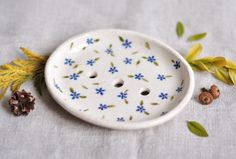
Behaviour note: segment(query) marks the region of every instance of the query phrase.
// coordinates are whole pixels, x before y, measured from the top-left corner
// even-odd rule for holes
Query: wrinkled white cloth
[[[207,73],[195,73],[196,86],[194,95],[184,110],[174,119],[160,126],[138,131],[119,131],[100,128],[84,122],[71,115],[58,105],[50,96],[46,90],[41,98],[35,90],[30,82],[22,87],[31,91],[36,97],[36,109],[26,117],[15,117],[9,112],[7,101],[11,92],[8,92],[6,97],[0,104],[0,159],[10,159],[14,158],[21,159],[40,159],[45,158],[68,159],[72,158],[87,159],[158,159],[236,159],[236,153],[236,88],[222,83]],[[0,64],[8,62],[18,57],[23,57],[18,48],[24,46],[43,54],[50,53],[61,43],[73,35],[97,29],[116,28],[134,30],[160,39],[184,55],[192,44],[185,41],[187,37],[192,34],[204,32],[208,33],[206,39],[199,41],[203,44],[204,50],[201,56],[217,55],[224,56],[236,61],[236,0],[230,0],[150,0],[122,0],[116,1],[100,0],[22,0],[0,0]],[[200,88],[209,86],[215,82],[221,89],[221,97],[209,106],[201,106],[196,99]],[[209,134],[209,138],[200,138],[191,134],[186,127],[186,120],[196,120],[204,125]],[[176,23],[180,20],[185,24],[185,33],[182,39],[178,39],[175,32]]]

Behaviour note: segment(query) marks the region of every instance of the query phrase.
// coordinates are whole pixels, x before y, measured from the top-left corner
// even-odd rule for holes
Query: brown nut
[[[201,93],[200,92],[199,99],[200,103],[204,105],[208,105],[209,104],[213,101],[213,97],[211,93],[205,91]]]
[[[216,99],[220,96],[220,92],[219,88],[215,85],[212,85],[209,91],[212,95],[214,99]]]

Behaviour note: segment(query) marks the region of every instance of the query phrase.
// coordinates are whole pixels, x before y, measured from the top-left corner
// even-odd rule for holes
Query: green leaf
[[[186,40],[190,42],[193,41],[197,41],[202,39],[206,37],[207,33],[199,33],[201,34],[196,34],[191,36]]]
[[[75,43],[71,42],[70,47],[71,50],[72,48],[74,44]]]
[[[114,67],[114,63],[112,62],[109,64],[113,67]]]
[[[190,131],[191,132],[196,135],[200,137],[208,137],[208,134],[205,128],[199,123],[195,121],[187,121],[187,124],[188,128]]]
[[[193,47],[191,47],[188,53],[185,58],[187,61],[191,61],[197,59],[195,58],[199,58],[198,57],[202,51],[202,46],[199,42],[198,44],[193,45]]]
[[[144,103],[142,99],[140,102],[140,105],[143,105]]]
[[[160,65],[156,62],[153,63],[157,66],[158,66]]]
[[[230,78],[232,81],[235,86],[236,84],[236,70],[232,69],[229,69],[229,74]]]
[[[77,74],[82,74],[83,73],[82,69],[80,72],[79,70]]]
[[[176,33],[179,38],[183,36],[184,32],[184,28],[183,23],[179,21],[176,26]]]
[[[150,49],[150,44],[147,42],[145,42],[145,46],[149,51]]]
[[[72,94],[74,91],[74,89],[70,87],[69,89]]]
[[[141,61],[139,59],[136,63],[136,65],[139,65]]]
[[[153,102],[155,103],[149,103],[152,105],[158,105],[160,104]]]
[[[146,115],[150,115],[150,113],[145,111],[144,114]]]
[[[124,42],[124,41],[123,37],[119,36],[119,40],[122,42]]]

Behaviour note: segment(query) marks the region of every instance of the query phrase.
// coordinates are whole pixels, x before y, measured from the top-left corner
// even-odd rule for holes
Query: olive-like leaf
[[[200,43],[198,44],[193,45],[193,47],[191,47],[188,53],[185,58],[187,61],[191,61],[196,59],[200,54],[202,51],[202,46]]]
[[[176,33],[179,38],[183,36],[184,32],[184,27],[183,23],[179,21],[176,26]]]
[[[221,67],[223,68],[216,68],[215,71],[214,76],[218,79],[227,84],[232,85],[233,85],[233,83],[231,79],[229,74],[229,70],[227,68]]]
[[[121,36],[119,36],[119,40],[122,42],[124,42],[124,38]]]
[[[145,42],[145,46],[148,50],[152,49],[150,47],[150,44],[147,42]]]
[[[196,135],[200,137],[208,137],[208,134],[205,128],[199,123],[195,121],[187,121],[187,124],[188,128],[190,131],[191,132]]]
[[[229,74],[230,78],[232,81],[235,86],[236,84],[236,70],[232,69],[229,69]]]
[[[192,41],[197,41],[202,39],[206,37],[207,33],[199,33],[201,34],[196,34],[188,37],[187,41],[191,42]]]

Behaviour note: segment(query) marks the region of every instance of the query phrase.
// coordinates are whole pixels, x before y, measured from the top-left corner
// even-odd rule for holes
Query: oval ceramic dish
[[[90,123],[100,126],[116,129],[138,129],[145,128],[161,124],[172,118],[183,109],[192,96],[194,85],[194,78],[193,73],[190,67],[181,55],[174,50],[159,41],[136,32],[115,29],[113,30],[101,30],[90,32],[71,38],[56,49],[49,59],[46,65],[45,77],[47,86],[52,96],[61,106],[74,115]]]

